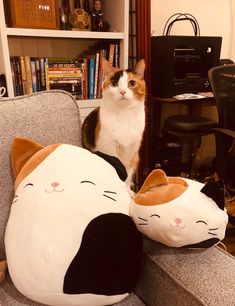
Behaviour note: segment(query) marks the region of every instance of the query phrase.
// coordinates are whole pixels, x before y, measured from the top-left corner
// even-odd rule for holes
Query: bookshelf
[[[106,43],[115,39],[120,42],[120,65],[123,69],[128,67],[128,43],[129,11],[129,0],[105,0],[103,9],[104,13],[104,18],[110,25],[109,32],[76,31],[68,30],[52,30],[38,29],[18,28],[8,27],[6,24],[6,20],[4,12],[4,1],[0,0],[0,72],[5,74],[9,98],[14,96],[14,92],[10,61],[10,56],[15,56],[28,55],[32,57],[76,57],[81,53],[89,49],[90,46],[104,40]],[[87,100],[82,103],[82,99],[79,106],[87,105],[92,106],[96,107],[99,101]],[[87,107],[83,108],[87,111]]]

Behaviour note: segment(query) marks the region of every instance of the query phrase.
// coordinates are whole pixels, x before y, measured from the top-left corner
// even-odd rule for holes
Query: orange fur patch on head
[[[128,72],[129,81],[135,81],[135,84],[131,88],[129,87],[133,92],[136,97],[140,100],[144,100],[145,98],[146,87],[144,79],[142,79],[135,74],[131,72]]]
[[[176,177],[170,177],[168,178],[162,170],[158,169],[151,172],[145,181],[141,189],[134,198],[134,203],[141,205],[146,206],[163,204],[171,201],[180,196],[188,187],[187,183],[183,179]]]
[[[17,187],[24,178],[28,175],[44,160],[59,146],[61,145],[59,144],[53,144],[41,149],[30,158],[25,164],[20,171],[17,177],[16,176],[15,186],[15,190]]]

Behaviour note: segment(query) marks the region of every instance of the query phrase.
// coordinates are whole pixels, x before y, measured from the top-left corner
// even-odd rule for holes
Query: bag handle
[[[179,21],[182,21],[189,20],[193,28],[194,34],[196,36],[200,36],[200,29],[199,24],[197,20],[193,15],[186,13],[175,13],[177,14],[173,14],[167,21],[164,27],[163,31],[163,35],[166,36],[170,35],[171,30],[174,24]],[[170,20],[174,17],[176,17],[172,20]]]

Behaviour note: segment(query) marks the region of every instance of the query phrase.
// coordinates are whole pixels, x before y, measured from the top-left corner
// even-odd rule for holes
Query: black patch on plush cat
[[[208,239],[199,243],[187,245],[186,245],[181,248],[206,248],[211,247],[215,244],[216,244],[221,240],[217,238],[211,238],[209,239]]]
[[[224,199],[224,195],[218,184],[219,183],[212,182],[208,182],[201,190],[202,194],[203,193],[215,201],[219,208],[223,210],[225,205]]]
[[[82,126],[82,143],[83,147],[89,150],[93,150],[95,147],[96,142],[95,137],[96,126],[97,126],[99,119],[99,107],[98,107],[95,109],[86,117]]]
[[[67,294],[75,294],[90,293],[104,295],[115,295],[127,293],[132,291],[137,280],[140,269],[142,256],[142,237],[131,218],[123,214],[117,213],[111,213],[99,216],[91,221],[86,228],[83,235],[81,245],[77,253],[68,268],[65,275],[64,281],[63,292]]]
[[[127,172],[124,166],[120,160],[117,157],[106,154],[102,152],[96,151],[95,154],[101,157],[109,163],[114,167],[119,177],[122,181],[125,181],[127,178]]]

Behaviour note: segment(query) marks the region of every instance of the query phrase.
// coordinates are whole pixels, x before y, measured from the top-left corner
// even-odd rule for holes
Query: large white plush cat
[[[92,151],[97,150],[115,156],[121,160],[127,171],[128,177],[126,182],[130,185],[133,173],[137,168],[139,160],[139,149],[142,141],[143,133],[145,126],[145,83],[144,78],[145,64],[144,60],[140,60],[135,67],[133,71],[127,70],[118,70],[112,67],[107,60],[103,60],[102,66],[104,73],[105,80],[103,84],[103,97],[101,102],[101,106],[88,115],[84,122],[82,131],[83,135],[83,146]]]
[[[16,177],[15,188],[15,195],[6,229],[5,238],[6,252],[9,272],[15,286],[23,294],[31,299],[47,305],[66,306],[89,306],[108,305],[116,303],[127,297],[134,287],[141,266],[142,246],[142,237],[129,215],[129,205],[131,200],[127,186],[119,177],[126,178],[124,166],[116,159],[101,153],[94,154],[85,149],[66,144],[56,144],[45,147],[26,139],[18,138],[14,140],[12,152],[13,169]]]
[[[134,221],[141,232],[151,239],[158,241],[166,245],[173,247],[205,248],[214,245],[224,238],[226,227],[228,220],[228,216],[224,207],[224,202],[223,193],[215,183],[209,183],[205,185],[199,182],[193,180],[177,177],[167,177],[162,170],[158,169],[153,171],[147,178],[141,189],[134,198],[131,205],[130,212]]]

